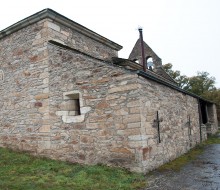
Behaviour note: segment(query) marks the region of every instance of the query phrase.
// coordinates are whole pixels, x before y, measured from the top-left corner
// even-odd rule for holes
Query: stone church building
[[[95,164],[100,163],[124,167],[134,171],[145,173],[181,155],[197,144],[206,139],[207,133],[215,133],[217,129],[217,118],[215,104],[179,88],[176,83],[162,68],[162,61],[146,43],[144,43],[144,50],[146,58],[147,68],[146,72],[143,71],[141,63],[141,40],[137,41],[128,59],[118,58],[118,51],[123,47],[71,20],[50,9],[45,9],[8,27],[0,32],[0,146],[27,151],[35,155],[45,156],[50,158],[86,164]]]

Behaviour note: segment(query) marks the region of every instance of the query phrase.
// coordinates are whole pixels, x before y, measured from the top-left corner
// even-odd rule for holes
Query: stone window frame
[[[91,107],[85,107],[84,104],[82,97],[82,93],[80,91],[76,90],[72,91],[66,92],[63,93],[63,101],[72,99],[72,97],[77,96],[79,99],[79,107],[80,115],[71,115],[70,112],[72,111],[67,111],[59,110],[61,111],[56,111],[56,115],[62,117],[62,121],[65,123],[80,123],[85,121],[85,117],[86,113],[88,113],[91,109]]]

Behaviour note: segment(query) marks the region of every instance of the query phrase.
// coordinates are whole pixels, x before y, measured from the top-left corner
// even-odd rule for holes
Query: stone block
[[[95,129],[99,128],[99,124],[97,123],[88,123],[87,125],[86,123],[86,128],[89,129]]]
[[[50,132],[50,125],[44,125],[39,128],[39,132],[46,133]]]
[[[108,94],[106,98],[106,100],[112,100],[117,99],[121,96],[113,94]]]
[[[59,116],[68,116],[69,115],[69,111],[56,111],[56,115]]]
[[[80,138],[80,142],[85,143],[93,143],[94,140],[93,137],[92,137],[88,135],[82,135]]]
[[[140,129],[138,128],[133,128],[135,129],[130,129],[118,130],[117,133],[119,135],[125,136],[125,137],[133,135],[139,135],[140,133]]]
[[[49,73],[48,72],[44,72],[40,74],[39,78],[44,79],[44,78],[48,78],[49,77]]]
[[[80,110],[81,114],[85,114],[91,111],[91,107],[81,107]]]
[[[34,105],[36,107],[42,107],[42,102],[35,102]]]
[[[141,119],[140,114],[128,114],[130,115],[123,116],[123,122],[124,124],[133,123],[141,122]]]
[[[122,147],[118,147],[120,148],[113,148],[109,151],[113,152],[127,154],[133,154],[129,149]]]
[[[133,114],[134,113],[140,113],[140,107],[135,107],[137,106],[133,107],[132,108],[129,104],[128,108],[129,106],[129,112]],[[137,104],[136,103],[136,105],[137,105]]]
[[[48,27],[56,31],[60,32],[60,26],[57,25],[51,22],[48,22],[47,25]]]
[[[91,81],[92,84],[96,84],[97,85],[105,83],[107,83],[112,79],[108,78],[104,78],[100,79]]]
[[[49,111],[49,107],[47,106],[43,106],[38,109],[40,111],[38,112],[44,113]]]
[[[127,128],[140,128],[141,126],[141,122],[136,122],[138,123],[129,123],[127,124]]]
[[[62,30],[61,29],[61,33],[65,35],[66,36],[70,36],[70,33],[66,31]]]
[[[47,93],[41,93],[43,94],[39,94],[35,96],[35,100],[48,99],[49,98],[49,94]]]
[[[109,107],[109,105],[106,101],[102,101],[100,102],[96,105],[96,109],[104,109]]]
[[[147,135],[130,135],[132,136],[128,136],[128,139],[131,141],[145,141],[149,138],[148,137]]]
[[[45,78],[43,81],[43,84],[48,84],[49,82],[49,78]]]
[[[134,101],[131,101],[127,103],[127,107],[135,107],[139,108],[140,104],[140,101],[138,100]]]
[[[145,160],[149,159],[151,153],[152,147],[146,147],[142,149],[143,153],[143,160]]]
[[[114,111],[115,116],[116,115],[120,115],[118,116],[123,115],[128,115],[128,108],[121,108],[121,109]]]
[[[117,130],[121,130],[126,128],[126,125],[121,123],[120,125],[120,123],[116,123],[115,126]]]
[[[139,88],[141,86],[138,84],[130,84],[128,85],[122,86],[110,88],[108,91],[108,93],[110,93],[111,94],[112,93],[121,92],[125,91],[123,92],[134,90]]]
[[[76,123],[83,122],[85,118],[85,115],[80,115],[76,116],[62,116],[62,119],[64,123]]]
[[[45,149],[50,149],[51,145],[51,142],[50,141],[42,140],[44,141],[39,141],[38,144],[38,152],[40,152],[44,150]]]

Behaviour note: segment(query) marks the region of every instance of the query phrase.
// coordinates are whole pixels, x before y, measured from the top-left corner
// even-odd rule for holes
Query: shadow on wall
[[[220,105],[217,105],[217,116],[219,127],[220,129]]]

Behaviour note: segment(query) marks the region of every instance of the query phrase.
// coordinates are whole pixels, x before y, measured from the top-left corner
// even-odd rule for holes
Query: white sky
[[[36,1],[24,0],[8,0],[1,2],[0,11],[0,30],[5,28],[24,18],[29,16],[46,8],[50,8],[63,15],[113,41],[123,46],[123,49],[119,52],[119,56],[127,59],[139,35],[137,28],[140,26],[143,28],[144,41],[151,47],[162,60],[164,64],[169,62],[173,64],[175,70],[180,70],[182,74],[189,76],[196,75],[196,71],[206,71],[216,78],[216,86],[220,87],[219,63],[220,37],[220,0],[111,0],[107,1],[101,0],[40,0]]]

